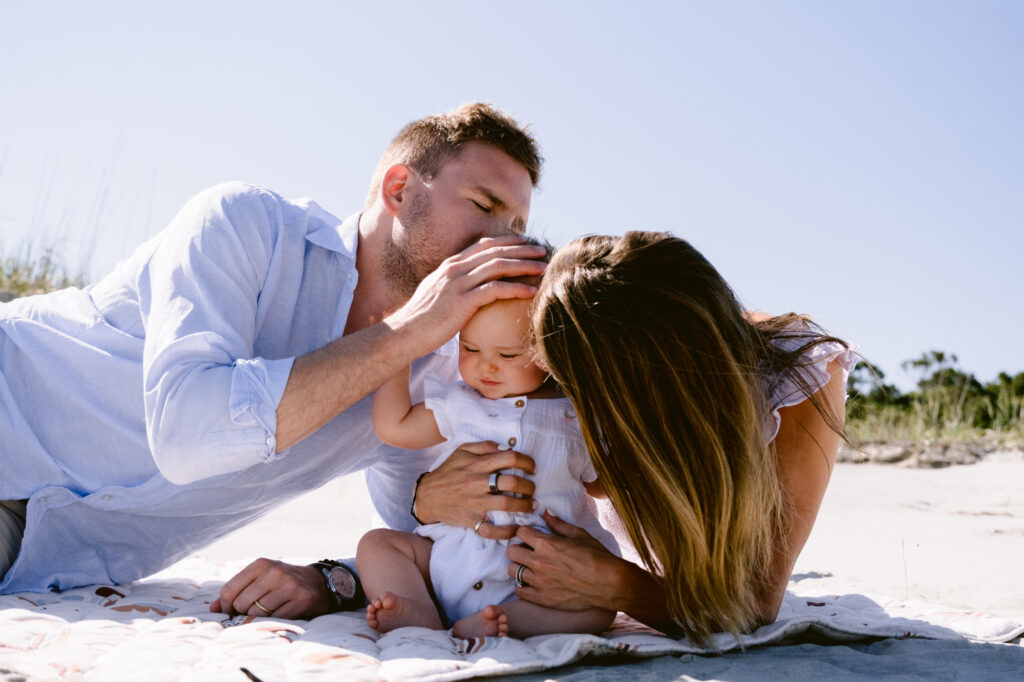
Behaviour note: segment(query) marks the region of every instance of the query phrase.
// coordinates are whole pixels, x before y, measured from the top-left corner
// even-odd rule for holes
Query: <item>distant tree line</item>
[[[917,390],[904,393],[897,387],[885,382],[885,374],[881,369],[867,361],[859,362],[851,373],[848,383],[848,423],[851,435],[864,439],[903,437],[933,439],[969,437],[995,431],[1018,437],[1024,433],[1024,372],[1011,375],[1003,372],[993,381],[983,384],[972,374],[959,368],[956,354],[931,349],[915,359],[902,362],[902,368],[918,373]]]

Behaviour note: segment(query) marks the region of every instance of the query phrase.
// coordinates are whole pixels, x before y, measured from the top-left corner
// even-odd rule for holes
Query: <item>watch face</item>
[[[332,583],[340,596],[344,599],[350,599],[355,595],[356,589],[355,581],[349,571],[341,567],[335,567],[331,569],[329,576]]]

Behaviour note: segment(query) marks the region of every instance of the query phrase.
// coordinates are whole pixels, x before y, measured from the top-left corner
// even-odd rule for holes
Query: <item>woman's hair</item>
[[[809,396],[814,392],[800,370],[801,355],[812,345],[833,339],[813,330],[802,316],[788,315],[756,323],[749,320],[731,289],[711,264],[688,243],[667,233],[631,232],[622,237],[594,236],[581,238],[556,251],[534,300],[533,326],[540,358],[576,406],[583,434],[600,479],[647,568],[664,583],[670,615],[690,639],[706,645],[712,632],[724,629],[737,635],[757,624],[759,600],[775,550],[786,525],[773,447],[766,443],[769,377],[789,377]],[[779,349],[771,340],[796,334],[805,336],[791,351]],[[811,397],[824,416],[828,414],[815,396]],[[834,416],[828,424],[841,430]]]

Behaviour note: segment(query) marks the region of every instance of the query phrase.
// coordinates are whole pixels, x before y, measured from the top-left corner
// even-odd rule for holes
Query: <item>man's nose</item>
[[[503,215],[499,214],[490,218],[484,236],[495,237],[513,234],[522,235],[525,231],[525,222],[522,217],[518,216]]]

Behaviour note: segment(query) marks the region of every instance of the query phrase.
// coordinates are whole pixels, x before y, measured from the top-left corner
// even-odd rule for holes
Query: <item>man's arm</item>
[[[147,434],[156,465],[167,479],[181,485],[267,462],[368,394],[398,370],[445,343],[479,306],[501,297],[527,297],[534,291],[528,285],[490,281],[496,278],[543,271],[543,263],[527,260],[538,255],[536,247],[523,246],[515,236],[484,240],[449,259],[426,280],[407,303],[381,323],[338,339],[305,357],[254,358],[260,297],[265,294],[268,272],[282,244],[281,199],[268,191],[234,182],[207,190],[190,201],[152,244],[152,252],[138,275],[139,304],[145,336],[142,373]]]
[[[453,337],[479,308],[497,299],[531,297],[535,287],[520,283],[497,281],[502,278],[543,273],[545,263],[533,259],[542,255],[543,248],[521,244],[522,237],[511,236],[484,239],[445,261],[421,283],[409,301],[380,323],[341,338],[316,351],[296,359],[277,410],[277,451],[284,450],[321,427],[329,420],[381,386],[383,382],[416,359],[436,349]]]

